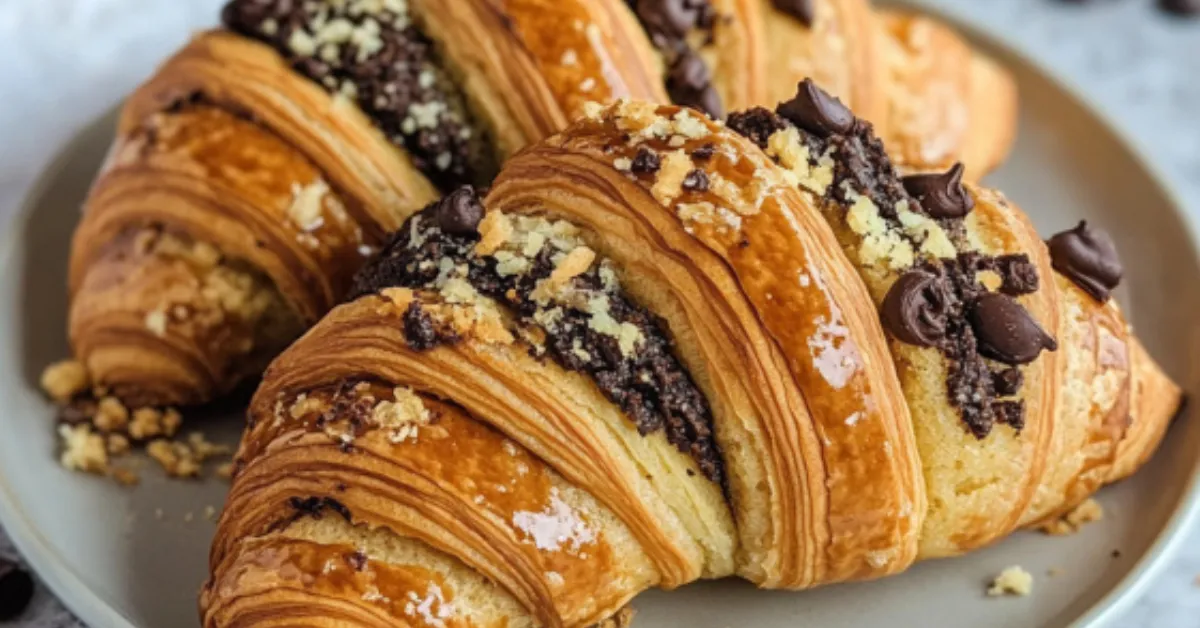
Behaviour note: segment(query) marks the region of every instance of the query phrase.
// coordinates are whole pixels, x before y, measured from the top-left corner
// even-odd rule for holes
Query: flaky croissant
[[[997,192],[961,183],[963,170],[901,178],[869,125],[807,80],[777,112],[752,108],[719,125],[688,109],[634,102],[592,107],[570,128],[519,153],[506,164],[485,199],[463,187],[409,219],[355,280],[354,299],[334,310],[272,364],[252,404],[231,493],[216,536],[200,608],[205,626],[311,625],[586,626],[620,616],[631,598],[649,587],[673,588],[697,579],[738,575],[766,588],[796,589],[895,574],[921,558],[963,553],[1071,508],[1102,485],[1130,473],[1153,450],[1180,400],[1179,389],[1149,360],[1108,295],[1122,274],[1110,239],[1087,224],[1042,243],[1022,212]]]

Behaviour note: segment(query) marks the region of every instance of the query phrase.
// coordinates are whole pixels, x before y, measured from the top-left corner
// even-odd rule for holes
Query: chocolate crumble
[[[322,519],[326,510],[336,513],[348,522],[352,520],[352,515],[348,508],[337,500],[329,497],[321,497],[314,496],[306,498],[294,497],[289,499],[288,504],[296,512],[293,520],[305,517],[316,519]]]
[[[564,369],[588,375],[605,396],[620,407],[643,436],[664,430],[669,442],[697,461],[700,472],[713,482],[724,483],[723,464],[712,431],[712,415],[706,399],[675,355],[665,322],[625,297],[611,268],[603,260],[592,264],[565,282],[560,289],[571,296],[564,301],[547,300],[543,293],[555,272],[573,253],[560,234],[530,234],[523,257],[504,250],[479,255],[480,234],[450,234],[439,228],[438,212],[447,211],[448,203],[435,203],[411,218],[391,239],[377,260],[365,267],[357,277],[352,299],[393,287],[436,291],[448,281],[464,280],[479,294],[511,310],[523,328],[541,330],[545,341],[530,343],[533,357],[552,360]],[[424,347],[445,337],[431,335],[425,322],[410,324],[413,308],[405,314],[406,337],[412,324],[420,336],[415,342]],[[542,221],[547,229],[567,224]],[[536,218],[521,217],[516,219],[537,222]]]
[[[368,8],[368,4],[359,2],[335,3],[286,0],[231,0],[222,11],[222,22],[231,30],[270,45],[280,53],[294,69],[332,93],[344,95],[358,105],[393,143],[408,150],[416,166],[442,190],[466,183],[485,183],[494,173],[495,165],[489,162],[482,138],[470,122],[464,100],[440,65],[432,42],[413,23],[404,2],[384,2],[380,8]]]

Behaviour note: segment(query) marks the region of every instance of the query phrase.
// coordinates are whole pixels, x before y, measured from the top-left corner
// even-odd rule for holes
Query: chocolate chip
[[[806,26],[811,28],[813,24],[815,15],[814,10],[813,0],[773,0],[773,4],[776,9],[795,18],[800,21]]]
[[[678,39],[685,37],[690,30],[700,25],[705,16],[707,2],[697,2],[693,0],[636,0],[633,10],[651,37],[659,41]],[[711,6],[706,10],[711,11]]]
[[[418,301],[413,300],[403,315],[403,324],[405,340],[414,351],[427,351],[439,345],[439,336],[436,328],[430,316],[423,310]]]
[[[1010,365],[1026,364],[1034,361],[1043,350],[1057,350],[1057,341],[1045,332],[1024,307],[1011,297],[998,293],[988,293],[981,296],[972,304],[969,314],[970,323],[977,338],[979,353],[988,358]]]
[[[1011,296],[1017,296],[1034,293],[1038,290],[1040,281],[1036,268],[1026,254],[1013,254],[998,257],[994,259],[995,270],[1000,274],[1002,281],[1000,291]]]
[[[1107,301],[1123,276],[1123,268],[1114,243],[1109,235],[1100,229],[1089,226],[1086,221],[1081,221],[1076,228],[1055,235],[1048,241],[1053,267],[1085,291],[1102,303]]]
[[[661,158],[651,149],[643,146],[639,148],[631,164],[631,170],[636,173],[649,174],[655,174],[661,167]]]
[[[478,233],[478,227],[484,216],[485,210],[474,189],[469,186],[461,186],[447,195],[435,205],[431,213],[435,224],[444,232],[454,235],[474,235]]]
[[[901,276],[889,290],[882,307],[883,320],[894,336],[905,343],[925,347],[932,346],[945,337],[950,299],[948,288],[939,276],[926,270],[912,270]]]
[[[1009,425],[1019,432],[1022,430],[1025,424],[1025,409],[1023,401],[999,401],[992,404],[992,411],[997,422]]]
[[[954,219],[961,218],[968,214],[974,206],[974,201],[963,186],[962,181],[965,169],[961,163],[957,163],[948,172],[941,174],[922,174],[907,176],[902,179],[903,185],[910,195],[917,199],[927,214],[936,219]]]
[[[837,99],[820,88],[810,79],[806,79],[799,84],[797,95],[790,101],[780,104],[777,108],[777,113],[803,129],[821,137],[828,137],[835,134],[847,134],[853,127],[856,119],[853,113]]]
[[[1160,0],[1159,4],[1160,8],[1167,12],[1180,16],[1192,16],[1200,14],[1200,0]]]
[[[696,109],[715,119],[723,117],[724,111],[720,98],[712,84],[712,78],[709,68],[702,58],[693,51],[689,50],[677,59],[670,69],[667,79],[667,89],[674,103]]]
[[[711,159],[715,153],[715,144],[711,143],[707,143],[693,150],[692,155],[693,159],[703,161]]]
[[[682,183],[682,187],[685,191],[692,192],[706,192],[709,188],[709,179],[707,175],[703,170],[697,169],[692,169],[685,177]]]
[[[34,582],[30,574],[11,561],[0,558],[0,622],[10,621],[21,615],[28,607],[33,598],[34,590]]]
[[[1000,396],[1011,396],[1017,394],[1023,386],[1024,380],[1024,376],[1021,370],[1016,367],[1012,367],[1000,371],[993,374],[993,384],[996,394]]]

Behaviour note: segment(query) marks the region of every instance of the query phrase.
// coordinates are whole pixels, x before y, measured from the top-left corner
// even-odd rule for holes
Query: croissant
[[[583,626],[630,619],[626,604],[642,590],[737,574],[764,588],[796,589],[897,574],[917,560],[966,552],[1071,508],[1101,486],[1131,472],[1152,452],[1180,401],[1180,391],[1140,347],[1110,295],[1122,273],[1111,239],[1086,223],[1042,243],[1021,211],[998,192],[963,183],[964,169],[901,177],[871,126],[809,80],[775,111],[751,109],[718,124],[689,109],[632,101],[592,106],[568,129],[513,156],[483,199],[466,186],[412,216],[355,279],[352,295],[273,362],[251,404],[229,498],[215,538],[200,606],[206,628],[295,623],[310,625]]]

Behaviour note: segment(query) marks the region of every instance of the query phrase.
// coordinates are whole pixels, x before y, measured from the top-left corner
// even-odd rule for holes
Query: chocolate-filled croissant
[[[663,101],[667,98],[653,71],[651,48],[626,7],[578,0],[511,0],[500,7],[484,0],[452,2],[232,0],[222,14],[226,29],[200,34],[132,95],[121,115],[116,142],[88,200],[72,246],[70,335],[74,349],[98,386],[133,406],[205,403],[259,373],[280,350],[345,296],[354,272],[407,217],[444,192],[464,183],[487,184],[503,158],[529,142],[561,129],[584,101],[629,97]]]
[[[1022,212],[997,192],[962,184],[962,171],[902,178],[870,126],[813,84],[807,83],[777,111],[750,109],[719,125],[691,110],[631,101],[593,107],[570,128],[513,156],[483,199],[465,187],[411,217],[356,279],[352,300],[338,307],[273,363],[253,401],[229,500],[215,539],[200,611],[206,628],[264,625],[265,618],[346,625],[588,626],[614,618],[627,622],[626,604],[642,590],[737,574],[764,588],[796,589],[896,574],[918,559],[967,552],[1071,507],[1146,459],[1178,405],[1180,391],[1145,354],[1112,302],[1079,286],[1114,286],[1120,267],[1103,237],[1089,231],[1047,249]]]

